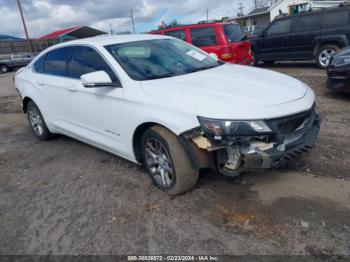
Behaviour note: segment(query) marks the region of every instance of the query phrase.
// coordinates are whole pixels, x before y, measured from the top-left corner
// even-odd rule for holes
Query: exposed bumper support
[[[192,131],[190,136],[189,133],[181,135],[180,139],[196,169],[207,168],[212,168],[225,175],[230,176],[238,176],[241,172],[253,169],[266,169],[279,167],[283,165],[290,159],[306,152],[313,147],[320,129],[320,118],[314,111],[307,119],[303,128],[281,138],[281,134],[277,135],[275,141],[265,142],[253,140],[249,143],[244,145],[239,145],[234,143],[229,145],[212,143],[205,136],[198,134],[198,130]]]

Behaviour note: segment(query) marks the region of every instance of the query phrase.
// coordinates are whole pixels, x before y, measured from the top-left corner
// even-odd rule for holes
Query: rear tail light
[[[233,57],[232,50],[231,48],[225,47],[223,48],[221,48],[221,58],[224,59],[231,59]]]

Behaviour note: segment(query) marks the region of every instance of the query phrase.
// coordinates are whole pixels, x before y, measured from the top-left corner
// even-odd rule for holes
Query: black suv
[[[252,43],[252,51],[255,65],[260,60],[268,64],[278,60],[306,60],[315,59],[317,64],[321,68],[327,68],[332,55],[336,53],[339,49],[349,45],[350,37],[350,6],[331,8],[314,11],[306,12],[295,15],[278,18],[271,23],[257,38],[251,39]]]

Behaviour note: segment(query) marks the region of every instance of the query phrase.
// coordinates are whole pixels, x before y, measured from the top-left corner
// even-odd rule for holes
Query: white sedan
[[[44,51],[30,64],[16,73],[15,84],[23,101],[23,110],[28,116],[29,123],[35,135],[42,140],[49,140],[55,134],[64,134],[145,166],[155,186],[171,194],[180,194],[193,188],[197,181],[199,170],[210,168],[226,176],[235,176],[246,170],[279,167],[290,158],[310,149],[314,144],[320,128],[320,121],[315,109],[315,94],[306,84],[285,75],[266,70],[224,63],[212,56],[184,42],[170,37],[151,35],[128,35],[124,36],[87,38],[56,45]]]

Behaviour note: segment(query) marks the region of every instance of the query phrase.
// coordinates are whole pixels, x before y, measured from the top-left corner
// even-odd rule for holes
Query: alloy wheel
[[[320,64],[324,67],[327,67],[329,64],[332,57],[336,52],[334,49],[326,49],[322,51],[319,55],[319,60]]]
[[[172,162],[169,154],[166,148],[158,139],[154,138],[149,138],[146,142],[145,146],[145,150],[146,162],[148,168],[151,175],[157,184],[162,187],[167,188],[171,187],[175,177],[174,174],[174,170]]]
[[[1,72],[4,73],[8,72],[8,67],[6,66],[1,66],[0,69]]]
[[[33,107],[32,107],[30,108],[29,109],[29,113],[28,111],[29,116],[30,124],[35,133],[39,136],[40,136],[43,134],[44,130],[42,118],[40,113],[37,108]]]

